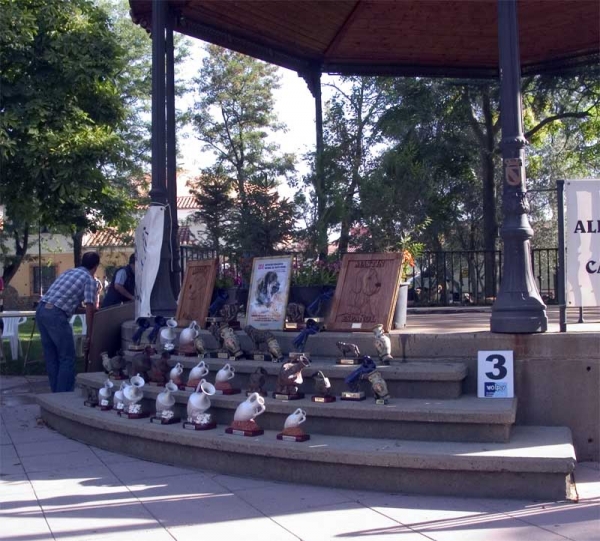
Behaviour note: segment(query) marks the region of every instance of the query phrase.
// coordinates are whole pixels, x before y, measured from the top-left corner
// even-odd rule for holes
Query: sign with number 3
[[[513,351],[478,351],[478,397],[483,398],[510,398],[514,397],[514,381],[513,358]]]

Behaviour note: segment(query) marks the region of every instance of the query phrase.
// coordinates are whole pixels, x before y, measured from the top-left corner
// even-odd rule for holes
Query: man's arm
[[[121,285],[116,283],[114,285],[115,290],[125,297],[130,300],[135,300],[135,297],[125,289],[126,288]]]

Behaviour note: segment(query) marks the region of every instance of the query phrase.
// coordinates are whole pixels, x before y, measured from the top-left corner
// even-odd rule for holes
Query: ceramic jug
[[[179,339],[179,343],[180,347],[188,347],[193,345],[195,339],[199,333],[199,327],[196,321],[192,321],[188,327],[183,330],[180,334]]]
[[[391,352],[391,341],[388,335],[385,334],[384,329],[382,324],[378,324],[373,328],[374,340],[374,344],[377,352],[379,356],[380,360],[388,363],[392,359]]]
[[[209,374],[209,368],[204,361],[200,361],[190,372],[188,379],[187,385],[191,387],[197,385],[201,379]]]
[[[251,394],[248,398],[237,407],[234,416],[234,421],[250,421],[264,412],[266,408],[264,398],[255,392]]]
[[[306,412],[299,407],[295,412],[289,415],[286,419],[284,425],[284,429],[293,428],[297,427],[306,421]]]
[[[169,318],[166,323],[166,327],[160,331],[160,341],[166,351],[172,351],[174,348],[174,342],[177,336],[175,330],[177,327],[177,321],[173,318]]]
[[[140,401],[143,397],[143,393],[142,389],[145,384],[144,379],[138,374],[130,379],[130,385],[126,385],[123,390],[123,394],[125,399],[128,404],[135,404]]]
[[[217,372],[215,380],[216,382],[221,383],[232,379],[235,375],[235,370],[230,364],[226,364]]]
[[[171,369],[170,374],[170,380],[174,382],[177,385],[181,385],[182,383],[183,366],[181,363],[178,363]]]
[[[100,404],[106,406],[111,397],[112,392],[111,390],[114,385],[111,380],[107,379],[104,383],[103,387],[99,389],[98,396]]]
[[[216,390],[212,384],[203,379],[198,384],[195,392],[190,395],[187,406],[187,412],[188,418],[196,416],[203,413],[210,408],[211,402],[209,397],[215,394]]]
[[[128,384],[124,381],[122,381],[119,389],[115,392],[113,400],[114,407],[118,410],[122,410],[124,406],[125,399],[123,391]]]
[[[166,382],[166,384],[163,392],[159,393],[156,399],[155,406],[156,404],[156,413],[159,417],[162,411],[171,409],[175,403],[175,397],[171,394],[179,389],[177,387],[172,381]]]

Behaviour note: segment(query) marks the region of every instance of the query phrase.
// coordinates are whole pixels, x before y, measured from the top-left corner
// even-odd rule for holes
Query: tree
[[[118,79],[125,66],[125,54],[111,28],[110,21],[104,10],[85,0],[62,1],[58,0],[0,0],[3,15],[0,19],[0,108],[2,115],[0,134],[1,179],[0,199],[6,207],[7,220],[16,248],[14,256],[5,262],[4,273],[5,282],[9,282],[26,255],[30,224],[40,223],[54,229],[68,229],[74,233],[103,222],[115,222],[133,208],[131,185],[123,181],[123,165],[129,153],[127,142],[122,136],[127,112],[119,94]]]

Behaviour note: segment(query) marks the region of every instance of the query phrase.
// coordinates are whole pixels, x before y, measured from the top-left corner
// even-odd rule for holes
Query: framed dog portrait
[[[210,303],[216,278],[217,270],[217,259],[187,261],[183,284],[180,293],[177,306],[176,319],[179,326],[187,326],[192,321],[196,321],[200,327],[205,327]]]
[[[386,332],[390,330],[397,299],[401,273],[402,253],[381,253],[379,254],[348,254],[344,255],[330,314],[326,323],[327,329],[337,331],[370,331],[376,324],[381,323]]]
[[[253,262],[250,288],[247,306],[247,324],[259,329],[278,330],[283,330],[284,325],[291,278],[292,262],[292,256],[273,256],[275,257],[254,258]]]

